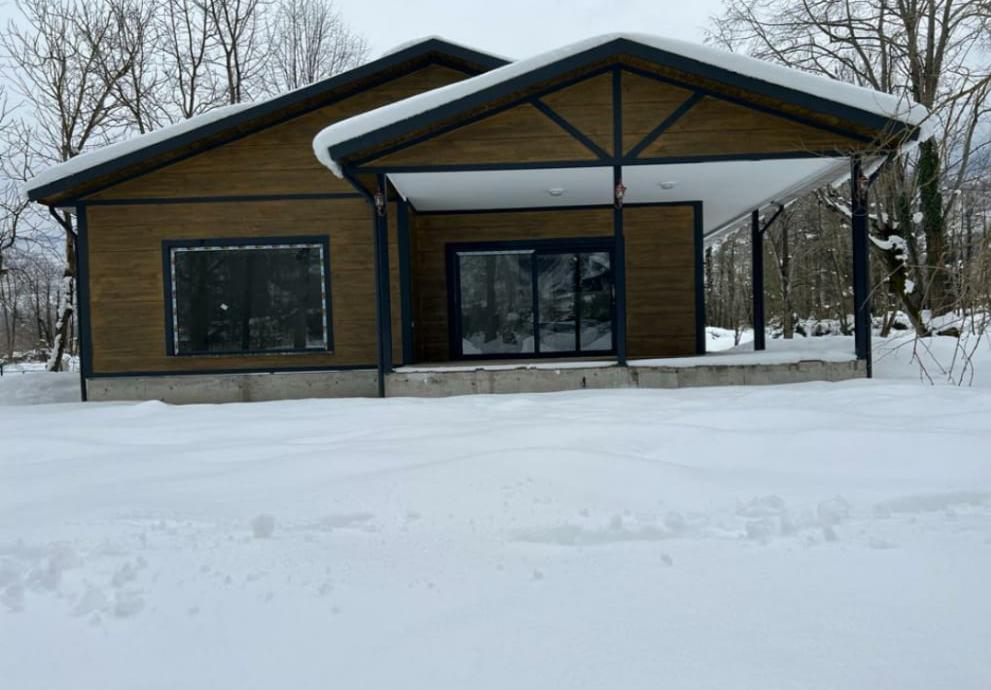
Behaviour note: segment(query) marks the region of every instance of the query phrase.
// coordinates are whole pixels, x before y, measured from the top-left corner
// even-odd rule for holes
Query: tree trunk
[[[76,248],[74,235],[69,229],[65,227],[65,241],[66,263],[63,275],[58,315],[54,332],[54,340],[46,369],[51,372],[61,371],[63,367],[63,359],[68,341],[71,337],[71,324],[75,309]],[[65,218],[65,223],[71,222]]]
[[[941,180],[940,155],[935,140],[920,143],[918,171],[920,203],[923,216],[923,230],[926,241],[925,267],[928,283],[926,292],[929,306],[935,317],[944,314],[952,310],[953,302],[950,286],[950,274],[946,261],[946,242],[942,191],[940,187]]]

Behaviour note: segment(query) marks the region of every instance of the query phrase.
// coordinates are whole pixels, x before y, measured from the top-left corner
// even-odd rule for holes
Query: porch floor
[[[620,367],[614,357],[444,362],[401,367],[386,376],[386,390],[388,396],[439,396],[481,393],[517,393],[544,392],[590,388],[672,388],[720,385],[761,385],[844,380],[865,377],[865,367],[853,354],[853,339],[849,337],[823,337],[768,341],[768,350],[755,352],[751,343],[701,356],[629,360],[627,367]]]

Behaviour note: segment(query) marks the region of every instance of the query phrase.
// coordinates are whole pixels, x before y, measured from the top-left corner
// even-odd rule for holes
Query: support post
[[[752,272],[752,303],[753,313],[754,351],[762,351],[766,349],[766,331],[764,295],[764,265],[763,234],[760,224],[759,210],[755,209],[751,215]]]
[[[82,403],[88,401],[87,379],[92,372],[92,354],[91,331],[89,308],[88,228],[86,204],[76,204],[75,272],[77,332],[80,378],[80,395]]]
[[[614,194],[613,222],[614,230],[614,263],[613,271],[615,286],[615,310],[614,321],[616,353],[619,365],[626,366],[627,362],[626,319],[626,298],[625,241],[623,223],[623,199],[622,166],[613,166]]]
[[[401,300],[402,356],[403,365],[413,364],[414,350],[413,344],[414,330],[412,308],[412,286],[411,243],[409,215],[409,206],[407,201],[400,198],[397,202],[397,226]]]
[[[388,247],[387,186],[385,174],[378,174],[377,179],[377,190],[373,200],[373,210],[375,221],[375,239],[374,246],[375,260],[376,300],[377,304],[376,317],[378,361],[378,397],[385,397],[385,374],[392,370],[392,349],[391,316]]]
[[[864,361],[868,377],[872,377],[871,344],[871,317],[869,275],[868,208],[869,181],[863,173],[862,163],[858,156],[851,159],[851,185],[853,282],[855,337],[855,348],[857,359]]]

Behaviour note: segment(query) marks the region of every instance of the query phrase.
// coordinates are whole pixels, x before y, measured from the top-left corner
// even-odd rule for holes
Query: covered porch
[[[462,392],[644,386],[649,387],[848,378],[870,374],[867,226],[869,172],[920,134],[919,113],[887,96],[734,56],[730,65],[719,51],[665,39],[623,36],[594,39],[387,106],[328,127],[313,142],[319,159],[365,194],[372,208],[376,247],[376,314],[380,394],[430,394],[439,380]],[[762,237],[784,205],[808,190],[849,179],[853,187],[853,235],[855,347],[840,359],[729,363],[706,354],[703,254],[705,245],[749,225],[752,239],[754,350],[764,350]]]

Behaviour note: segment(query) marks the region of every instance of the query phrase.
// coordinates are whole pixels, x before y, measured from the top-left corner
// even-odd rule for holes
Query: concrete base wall
[[[825,362],[815,360],[788,364],[712,365],[677,367],[654,366],[485,369],[442,371],[397,371],[386,376],[386,396],[435,397],[475,394],[532,393],[588,389],[633,388],[671,388],[732,385],[767,385],[822,381],[839,381],[865,377],[863,362]],[[88,398],[94,401],[133,400],[157,400],[177,404],[241,402],[308,398],[373,397],[377,395],[377,374],[375,370],[354,371],[104,377],[87,380]]]
[[[373,397],[377,395],[377,373],[374,369],[373,370],[331,371],[265,373],[104,377],[87,380],[87,396],[92,401],[157,400],[177,404],[241,402],[311,398],[356,397]]]
[[[471,370],[394,372],[385,379],[387,396],[436,397],[467,394],[530,393],[586,389],[621,388],[671,388],[734,385],[772,385],[818,381],[839,381],[866,377],[863,362],[828,362],[811,360],[786,364],[732,365],[707,365],[679,367],[651,366],[625,367],[584,367],[525,369],[479,369]]]

